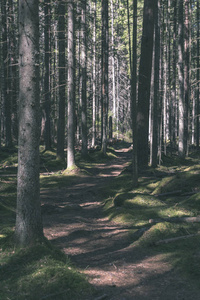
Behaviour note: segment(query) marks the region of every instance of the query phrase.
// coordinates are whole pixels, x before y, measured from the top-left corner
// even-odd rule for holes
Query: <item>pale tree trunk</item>
[[[178,5],[178,67],[179,87],[179,140],[178,147],[179,155],[183,157],[185,156],[185,151],[184,134],[185,124],[184,120],[185,116],[184,97],[184,74],[183,63],[184,47],[183,42],[184,44],[183,24],[183,0],[179,0]]]
[[[132,125],[133,145],[133,155],[132,159],[133,165],[133,187],[136,187],[138,184],[138,174],[137,153],[137,121],[136,123],[137,115],[137,0],[134,1],[133,12],[133,44],[132,57],[132,61],[131,84],[132,108]]]
[[[113,0],[111,0],[111,48],[112,46],[111,51],[112,59],[111,57],[112,65],[112,88],[113,106],[113,113],[114,123],[116,126],[116,96],[115,79],[115,63],[114,46],[114,15]]]
[[[69,0],[68,5],[68,127],[67,125],[68,131],[68,137],[67,158],[67,169],[72,168],[75,164],[75,120],[74,116],[75,96],[75,85],[74,87],[75,72],[74,68],[75,64],[75,46],[74,25],[74,2]]]
[[[94,147],[96,142],[96,0],[94,2],[94,7],[93,12],[94,16],[93,25],[93,80],[92,84],[93,96],[92,117],[92,147]]]
[[[197,97],[196,104],[196,142],[197,150],[199,147],[199,112],[200,114],[199,105],[199,98],[200,92],[199,94],[200,82],[200,56],[200,41],[199,43],[200,35],[200,27],[199,23],[200,19],[199,8],[199,0],[197,0],[197,35],[197,94],[196,99]]]
[[[81,153],[83,157],[87,156],[87,146],[88,142],[87,137],[87,97],[86,93],[87,69],[87,65],[86,44],[86,0],[82,0],[81,7],[81,75],[82,79],[81,96],[81,119],[82,139],[82,146]]]
[[[138,163],[139,167],[148,167],[148,145],[149,123],[149,112],[150,90],[151,79],[152,63],[153,42],[154,22],[154,1],[150,0],[144,0],[143,23],[143,29],[141,49],[141,53],[139,73],[138,94],[138,107],[137,118],[138,140]]]
[[[66,78],[65,73],[65,9],[65,1],[61,0],[59,0],[58,7],[58,39],[59,55],[58,59],[60,60],[58,62],[59,66],[59,114],[58,118],[57,137],[57,158],[63,160],[65,159],[64,154],[65,131],[65,97],[65,82]]]
[[[108,0],[102,0],[102,92],[101,90],[102,96],[102,151],[105,155],[106,154],[107,148],[107,134],[108,114],[108,51],[109,47],[108,18]]]
[[[43,231],[40,205],[39,170],[39,138],[40,132],[39,128],[40,118],[40,110],[39,106],[40,102],[39,97],[39,28],[38,5],[38,0],[19,0],[19,58],[20,56],[19,65],[19,138],[17,187],[17,202],[16,221],[15,236],[17,244],[25,246],[31,245],[43,237]]]
[[[150,163],[152,167],[156,167],[157,165],[158,149],[158,112],[159,92],[159,74],[160,70],[159,66],[160,62],[160,21],[159,17],[160,5],[160,0],[156,0],[155,3],[155,15],[154,22],[155,20],[154,27],[155,25],[154,36],[155,36],[154,51],[154,88],[153,107],[153,112],[152,133],[152,139],[151,152],[151,156]]]
[[[187,157],[189,153],[189,123],[190,111],[189,107],[190,105],[189,101],[190,97],[190,80],[189,76],[190,72],[190,61],[189,42],[189,35],[190,37],[189,30],[189,0],[184,0],[185,13],[184,40],[184,55],[185,59],[184,70],[184,93],[185,115],[184,134],[184,142],[185,146],[184,146]]]

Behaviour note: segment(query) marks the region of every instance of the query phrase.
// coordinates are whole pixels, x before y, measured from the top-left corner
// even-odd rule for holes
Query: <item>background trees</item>
[[[79,0],[74,3],[74,26],[73,45],[74,68],[70,66],[71,62],[69,47],[69,36],[71,32],[67,20],[70,13],[64,1],[49,1],[39,2],[40,55],[39,59],[40,69],[40,100],[41,110],[41,131],[40,142],[45,145],[46,150],[57,145],[57,157],[64,160],[66,156],[64,150],[68,149],[67,140],[74,129],[74,148],[82,146],[82,154],[86,154],[88,148],[102,142],[102,151],[106,152],[105,142],[108,138],[108,118],[112,116],[112,129],[114,137],[119,138],[126,136],[132,139],[132,122],[137,121],[131,111],[131,77],[134,82],[134,91],[138,113],[137,125],[138,129],[138,159],[139,165],[147,166],[149,162],[149,151],[151,143],[151,162],[153,166],[162,161],[162,156],[166,151],[167,147],[183,156],[187,155],[190,144],[199,147],[199,2],[183,0],[172,1],[168,0],[150,1],[122,1],[117,0],[107,1]],[[17,133],[19,93],[18,82],[19,78],[18,31],[18,19],[20,23],[17,1],[3,0],[0,7],[1,24],[0,29],[0,59],[1,73],[0,90],[1,116],[0,137],[1,147],[5,146],[9,147],[17,143]],[[157,6],[153,24],[146,12],[145,8],[153,3]],[[67,92],[72,84],[74,85],[74,107],[68,112],[66,108],[71,99]],[[145,107],[144,125],[142,130],[139,116]],[[67,75],[71,67],[74,71],[72,82],[67,81]],[[149,45],[148,49],[144,51],[144,38]],[[148,70],[148,79],[144,77],[143,70]],[[133,15],[137,3],[137,15]],[[137,19],[137,27],[132,25]],[[70,120],[74,113],[74,119]]]

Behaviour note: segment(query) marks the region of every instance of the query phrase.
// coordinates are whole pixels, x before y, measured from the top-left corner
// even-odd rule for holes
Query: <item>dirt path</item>
[[[97,295],[87,300],[101,300],[106,299],[113,300],[166,299],[173,300],[180,299],[191,300],[200,299],[200,294],[173,270],[163,259],[162,254],[155,254],[144,251],[139,253],[131,243],[128,227],[122,226],[112,222],[103,216],[102,205],[98,190],[106,184],[114,177],[119,175],[131,159],[130,153],[125,148],[120,151],[120,157],[111,163],[99,165],[97,169],[92,170],[94,176],[88,176],[80,177],[77,183],[69,188],[65,188],[58,190],[46,190],[42,192],[41,196],[45,211],[43,215],[45,236],[49,239],[69,256],[74,264],[83,272],[87,275],[89,281],[97,290]],[[55,208],[50,206],[55,204]]]

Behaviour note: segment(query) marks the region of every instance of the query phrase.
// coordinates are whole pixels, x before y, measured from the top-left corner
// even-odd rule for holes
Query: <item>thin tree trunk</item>
[[[160,58],[160,25],[159,18],[160,4],[160,0],[156,0],[155,3],[155,19],[154,17],[155,23],[154,22],[155,30],[155,46],[154,44],[155,49],[154,54],[155,52],[154,63],[154,91],[153,104],[153,108],[152,137],[152,143],[151,158],[151,162],[150,162],[152,167],[156,167],[157,166],[158,148],[158,117],[159,87],[159,76],[160,68],[159,70]]]
[[[148,167],[148,145],[149,123],[149,112],[150,90],[151,79],[152,63],[153,42],[154,22],[154,1],[150,0],[144,0],[143,25],[143,29],[141,49],[141,53],[139,73],[138,99],[137,125],[138,131],[138,163],[139,167]]]
[[[92,86],[93,94],[92,119],[92,147],[94,147],[96,142],[96,0],[94,2],[94,7],[93,12],[94,16],[93,25],[93,81]]]
[[[75,98],[75,85],[74,87],[75,72],[74,68],[75,64],[75,50],[74,23],[74,2],[69,0],[68,5],[68,138],[67,159],[67,169],[72,168],[75,164],[75,120],[74,116]]]
[[[47,150],[51,149],[51,141],[50,116],[51,104],[50,83],[50,39],[51,27],[50,23],[51,7],[51,0],[45,0],[44,4],[45,24],[44,30],[45,48],[45,66],[44,87],[44,103],[45,123],[45,150]]]
[[[40,201],[39,174],[39,137],[40,131],[38,126],[40,119],[40,110],[39,106],[40,102],[39,97],[39,31],[38,0],[19,0],[19,55],[20,59],[19,64],[19,78],[20,82],[19,89],[19,139],[18,162],[17,189],[17,206],[16,219],[15,236],[17,244],[24,246],[30,246],[43,237],[43,230],[41,214]]]
[[[200,86],[200,51],[200,41],[199,43],[200,35],[200,26],[199,21],[200,23],[199,5],[199,0],[197,0],[197,35],[197,76],[197,84],[196,109],[196,145],[198,150],[199,148],[199,112],[200,114],[199,104]]]
[[[190,69],[190,62],[189,43],[189,0],[184,0],[185,13],[185,17],[184,36],[184,40],[185,44],[184,51],[185,62],[184,67],[184,92],[185,116],[184,140],[185,146],[184,146],[187,157],[189,153],[189,121],[190,111],[189,107],[190,89],[190,81],[189,77]]]
[[[185,149],[184,134],[185,124],[184,120],[185,116],[184,95],[184,74],[183,63],[184,47],[183,43],[184,43],[183,22],[183,0],[179,0],[178,5],[178,57],[179,57],[178,61],[178,65],[179,85],[179,140],[178,147],[179,155],[182,157],[186,156],[185,155]]]
[[[108,51],[109,47],[108,18],[108,0],[102,0],[102,151],[105,155],[106,154],[107,148],[107,134],[108,114]]]
[[[10,64],[8,48],[8,41],[7,20],[7,5],[6,0],[2,0],[1,4],[2,18],[2,41],[3,47],[2,45],[3,65],[3,79],[4,77],[3,90],[4,109],[5,115],[5,126],[6,146],[9,147],[12,145],[11,123],[11,92],[9,88],[9,69],[10,71],[9,64]]]
[[[82,146],[81,153],[83,157],[87,156],[88,151],[87,150],[87,146],[88,142],[87,137],[87,97],[86,92],[87,92],[86,88],[87,78],[87,64],[86,43],[86,0],[82,0],[81,7],[81,75],[82,79],[81,96],[81,118],[82,138]]]
[[[134,0],[133,7],[133,38],[132,63],[131,84],[132,108],[132,124],[133,144],[133,155],[132,159],[133,163],[133,187],[136,187],[138,184],[138,174],[137,153],[137,121],[136,123],[137,115],[137,0]]]
[[[57,137],[57,158],[63,160],[65,159],[64,151],[65,133],[65,104],[66,100],[65,93],[65,82],[66,78],[65,73],[65,23],[65,2],[66,1],[60,0],[58,4],[58,35],[59,59],[59,63],[58,61],[59,67],[59,114],[58,118]]]

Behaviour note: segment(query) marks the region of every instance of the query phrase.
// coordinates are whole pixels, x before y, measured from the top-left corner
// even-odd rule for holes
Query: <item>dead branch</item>
[[[170,218],[154,219],[149,219],[149,222],[150,224],[155,223],[169,222],[176,223],[180,223],[184,222],[189,223],[196,223],[200,222],[200,214],[199,216],[193,217],[176,217]]]
[[[173,242],[180,240],[185,239],[192,237],[198,236],[200,233],[200,232],[199,232],[195,234],[191,234],[189,235],[176,237],[162,240],[160,240],[154,243],[156,245],[165,244]]]

